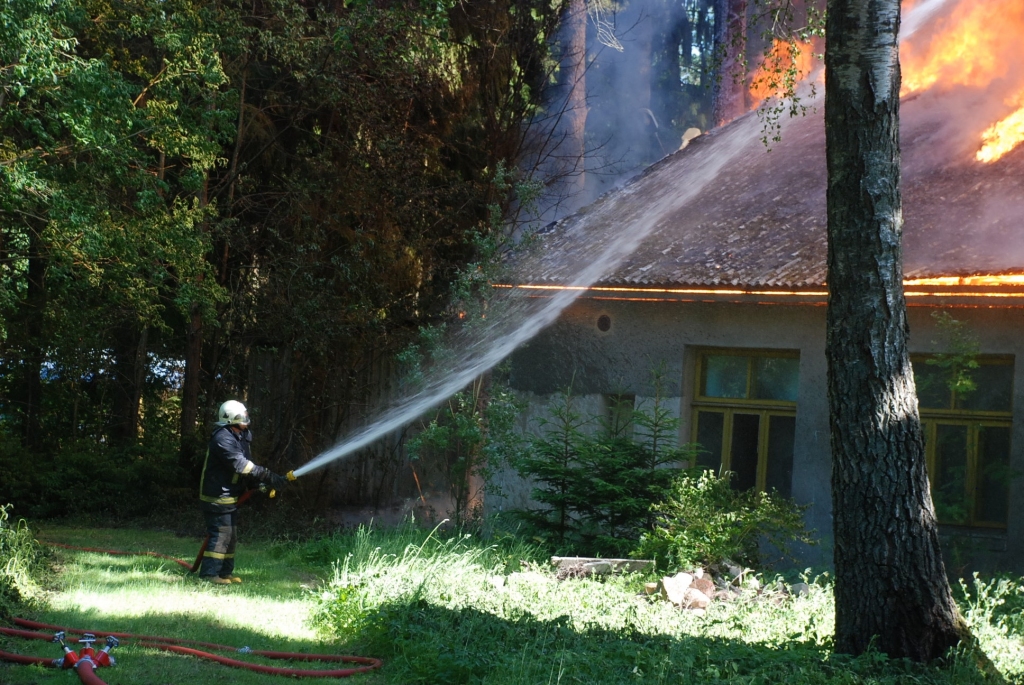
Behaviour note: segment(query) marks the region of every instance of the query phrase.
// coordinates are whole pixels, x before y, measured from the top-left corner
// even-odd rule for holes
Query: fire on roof
[[[904,83],[901,109],[904,221],[904,270],[908,299],[954,297],[969,304],[1004,299],[1003,305],[1024,305],[1024,120],[1024,70],[1016,69],[1024,52],[1024,4],[1018,0],[963,1],[954,4],[900,46]],[[819,98],[816,112],[788,124],[781,142],[770,151],[762,147],[731,166],[693,200],[668,211],[636,249],[595,284],[573,283],[568,271],[553,269],[518,274],[517,284],[541,289],[577,287],[596,297],[701,299],[705,291],[758,301],[774,301],[787,295],[810,302],[823,302],[826,279],[825,191],[826,179],[823,103]],[[666,158],[618,193],[628,194],[628,203],[653,203],[667,184],[650,180],[673,166],[686,166],[689,156],[711,153],[732,128],[755,115],[751,114],[696,139],[686,148]],[[607,197],[541,233],[542,249],[571,251],[579,237],[571,230],[598,206],[614,199]],[[623,221],[614,230],[630,231],[629,212],[623,212]]]

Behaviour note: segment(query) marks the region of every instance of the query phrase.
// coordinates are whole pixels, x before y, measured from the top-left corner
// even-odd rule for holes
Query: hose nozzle
[[[297,480],[297,476],[294,473],[294,471],[288,471],[285,476],[288,481],[293,481]]]

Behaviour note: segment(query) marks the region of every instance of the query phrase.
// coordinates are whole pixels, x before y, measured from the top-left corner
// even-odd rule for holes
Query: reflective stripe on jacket
[[[200,485],[200,500],[206,503],[229,506],[236,504],[245,487],[240,481],[241,475],[251,475],[260,480],[265,480],[269,474],[268,470],[251,462],[250,455],[251,432],[247,429],[237,434],[227,426],[221,426],[214,431],[209,442]]]

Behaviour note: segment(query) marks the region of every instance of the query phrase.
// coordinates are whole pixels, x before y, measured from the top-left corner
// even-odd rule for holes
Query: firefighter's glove
[[[286,478],[280,475],[271,472],[269,482],[273,489],[280,491],[284,489],[288,484],[288,482]]]

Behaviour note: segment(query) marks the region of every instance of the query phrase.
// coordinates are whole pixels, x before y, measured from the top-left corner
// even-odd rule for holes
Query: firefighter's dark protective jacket
[[[203,504],[203,509],[212,513],[226,513],[234,510],[240,496],[245,492],[245,486],[242,480],[242,476],[250,476],[261,481],[269,480],[272,474],[269,469],[258,465],[251,461],[250,454],[251,432],[247,429],[237,434],[227,426],[221,426],[214,431],[209,443],[200,485],[200,498]]]

